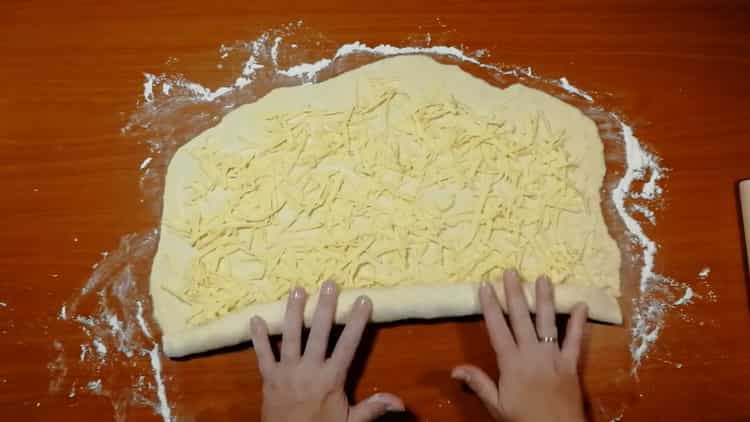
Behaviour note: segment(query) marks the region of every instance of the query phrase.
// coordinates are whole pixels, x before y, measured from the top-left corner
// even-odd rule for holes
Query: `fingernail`
[[[333,281],[327,280],[329,281],[324,282],[321,288],[322,294],[329,295],[334,295],[336,292],[336,285]]]
[[[296,287],[292,290],[291,294],[291,298],[295,300],[298,300],[303,298],[305,294],[305,292],[304,288],[300,287]]]
[[[481,281],[479,287],[480,291],[488,292],[490,289],[490,284],[486,281]]]
[[[372,303],[369,297],[364,295],[358,297],[355,303],[355,306],[362,307],[360,306],[365,306]]]
[[[459,370],[455,370],[452,374],[452,378],[456,379],[465,383],[468,383],[469,379],[469,378],[468,374],[463,371]]]
[[[390,412],[401,412],[405,411],[405,408],[403,406],[395,405],[389,403],[387,404],[386,405],[386,409]]]
[[[551,287],[550,281],[549,280],[547,276],[543,276],[541,277],[540,277],[539,281],[544,289],[550,289]]]
[[[384,405],[387,411],[396,412],[400,412],[406,410],[403,406],[395,404],[386,396],[380,393],[374,395],[369,399],[380,404]]]
[[[252,331],[257,333],[260,327],[260,318],[257,316],[253,316],[250,321],[251,332]]]

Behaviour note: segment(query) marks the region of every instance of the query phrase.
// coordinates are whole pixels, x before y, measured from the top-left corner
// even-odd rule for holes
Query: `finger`
[[[562,351],[563,358],[572,365],[577,366],[579,358],[584,328],[588,315],[588,309],[586,304],[580,303],[574,307],[567,325],[566,334],[563,344]]]
[[[335,283],[331,281],[326,281],[321,288],[318,303],[313,316],[310,333],[303,358],[321,362],[325,359],[325,354],[336,308],[337,298],[337,287]]]
[[[533,325],[531,321],[529,307],[519,279],[518,273],[514,270],[506,270],[504,274],[504,286],[507,306],[511,324],[516,341],[519,346],[537,343],[536,335]]]
[[[342,380],[344,379],[348,370],[361,339],[363,333],[372,311],[372,301],[366,296],[360,296],[356,301],[352,309],[350,317],[336,345],[330,360]]]
[[[536,328],[539,339],[547,337],[557,338],[557,329],[555,323],[555,313],[553,295],[553,290],[549,280],[545,275],[537,279],[535,284],[536,292]],[[544,344],[557,348],[557,341]]]
[[[514,351],[516,346],[502,310],[498,302],[496,293],[493,286],[489,283],[481,283],[479,291],[480,301],[490,341],[498,357],[498,361],[509,355]]]
[[[455,379],[463,382],[475,393],[485,406],[495,420],[499,418],[498,393],[498,388],[496,384],[486,373],[476,366],[470,365],[459,365],[452,370],[451,377]]]
[[[368,422],[374,420],[388,412],[401,412],[406,410],[402,400],[393,394],[387,393],[377,393],[356,405],[350,408],[349,416],[346,422]]]
[[[301,334],[303,323],[306,294],[304,289],[300,287],[296,287],[290,292],[287,304],[284,325],[282,330],[281,362],[299,360],[301,349]]]
[[[255,351],[256,357],[261,375],[264,377],[268,376],[276,364],[274,355],[270,345],[267,326],[264,320],[258,316],[254,316],[251,320],[250,324],[251,333],[251,337]]]

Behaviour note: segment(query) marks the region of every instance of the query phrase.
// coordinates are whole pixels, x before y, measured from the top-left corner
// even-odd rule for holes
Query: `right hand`
[[[577,422],[585,421],[582,394],[577,370],[583,330],[587,317],[586,304],[577,304],[571,313],[563,346],[559,347],[556,340],[557,334],[551,282],[545,277],[540,277],[536,282],[536,331],[529,315],[529,308],[516,271],[505,271],[503,281],[512,334],[505,319],[492,284],[484,283],[480,288],[480,301],[491,343],[496,353],[500,376],[497,383],[479,368],[469,364],[459,365],[453,369],[451,376],[466,383],[477,395],[495,420],[515,422],[529,422],[552,421]],[[555,340],[544,342],[544,338]]]

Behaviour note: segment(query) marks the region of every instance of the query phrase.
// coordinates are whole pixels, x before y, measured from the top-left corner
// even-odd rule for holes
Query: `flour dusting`
[[[136,300],[136,316],[138,324],[142,331],[145,336],[150,339],[153,338],[151,333],[144,318],[143,313],[143,305],[141,300]]]
[[[271,48],[271,59],[274,66],[278,67],[278,60],[279,48],[281,44],[282,40],[282,37],[278,36],[274,38],[274,42]]]
[[[81,362],[85,361],[87,357],[91,352],[91,347],[87,344],[81,344],[80,347],[80,354],[79,359]]]
[[[162,376],[161,361],[159,351],[159,345],[155,343],[152,349],[148,352],[150,357],[150,362],[153,370],[154,378],[157,388],[158,404],[158,411],[164,421],[168,421],[172,420],[171,411],[168,404],[164,382]]]
[[[141,163],[139,168],[142,170],[146,168],[153,159],[153,157],[147,157]],[[163,90],[164,95],[168,95],[169,91],[169,89],[165,90]],[[165,85],[166,88],[169,85]]]
[[[630,126],[618,115],[612,114],[620,129],[625,148],[626,171],[611,195],[614,204],[626,227],[640,266],[639,283],[639,296],[633,299],[633,309],[631,325],[631,340],[630,349],[632,361],[631,373],[635,376],[642,361],[651,351],[665,328],[665,317],[671,311],[694,303],[696,299],[705,297],[709,301],[714,300],[713,290],[699,295],[690,285],[655,272],[655,261],[659,246],[646,232],[641,224],[635,217],[634,213],[638,213],[652,225],[657,224],[653,208],[659,205],[663,189],[660,185],[666,174],[666,169],[661,166],[659,157],[645,149]],[[680,311],[683,320],[689,322],[693,321],[684,311]],[[627,212],[629,206],[633,213]]]
[[[87,389],[93,393],[97,394],[101,394],[103,390],[102,387],[102,383],[101,379],[96,379],[98,380],[88,382],[87,385]]]
[[[579,88],[570,84],[567,78],[561,77],[557,82],[559,86],[568,92],[579,96],[585,99],[590,102],[594,102],[593,97],[586,92]]]
[[[683,296],[675,302],[673,303],[676,305],[682,305],[686,304],[691,303],[695,294],[692,288],[688,287],[687,287]]]
[[[626,209],[626,200],[633,198],[643,198],[642,191],[635,190],[635,182],[644,179],[647,175],[662,174],[658,158],[645,150],[629,125],[627,125],[618,115],[612,114],[618,124],[625,144],[626,171],[618,184],[612,192],[612,200],[630,235],[631,240],[639,250],[639,257],[641,265],[639,284],[639,297],[633,299],[634,312],[632,318],[632,337],[630,348],[633,363],[631,372],[635,374],[642,360],[657,340],[663,326],[665,313],[669,308],[663,298],[655,296],[654,292],[662,290],[667,286],[667,279],[653,271],[658,245],[644,231],[641,225]],[[646,209],[646,204],[641,204],[641,209]],[[646,199],[654,200],[655,196]]]
[[[67,398],[74,398],[83,393],[108,397],[112,402],[115,420],[124,421],[130,406],[149,406],[166,421],[173,421],[172,414],[163,410],[169,408],[158,346],[144,316],[144,301],[148,298],[147,279],[151,256],[155,250],[159,232],[152,230],[144,233],[124,235],[117,250],[101,254],[102,258],[83,287],[62,305],[56,316],[60,323],[71,324],[79,329],[83,335],[83,343],[75,338],[54,341],[55,358],[48,366],[51,377],[49,389],[54,393],[67,391]],[[154,384],[143,382],[146,375],[154,379]]]
[[[102,341],[100,338],[94,338],[92,342],[93,346],[100,358],[103,358],[107,356],[108,350],[106,346]]]
[[[657,249],[657,244],[646,235],[638,221],[626,211],[625,199],[629,197],[640,197],[640,193],[632,191],[634,182],[643,178],[645,174],[660,168],[656,157],[644,150],[639,140],[635,136],[632,128],[620,119],[618,115],[612,115],[619,124],[622,136],[625,143],[626,160],[627,166],[626,171],[617,186],[612,192],[612,199],[630,234],[633,241],[643,249],[642,253],[643,265],[640,272],[640,289],[642,293],[648,290],[651,284],[659,280],[660,276],[653,272],[654,260]]]
[[[632,209],[642,215],[647,219],[650,224],[655,225],[656,221],[655,212],[651,209],[643,205],[639,204],[633,204]]]

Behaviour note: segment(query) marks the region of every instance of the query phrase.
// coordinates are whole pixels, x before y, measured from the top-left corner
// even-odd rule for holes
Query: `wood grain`
[[[0,301],[8,305],[0,308],[0,406],[8,420],[110,420],[115,414],[109,399],[92,395],[51,394],[49,364],[54,355],[52,340],[80,341],[81,331],[55,322],[56,310],[82,285],[102,251],[114,249],[123,234],[151,229],[157,223],[149,204],[140,204],[139,167],[149,148],[119,134],[142,93],[143,73],[182,72],[210,87],[228,83],[230,73],[216,68],[216,50],[220,44],[253,39],[265,30],[300,20],[327,41],[321,48],[327,51],[344,42],[404,44],[430,31],[434,42],[488,50],[490,62],[532,67],[536,73],[549,78],[567,77],[575,84],[593,93],[599,102],[629,118],[640,137],[669,167],[663,206],[656,215],[658,224],[647,231],[661,244],[655,270],[716,296],[716,301],[701,298],[682,312],[669,313],[657,346],[639,370],[637,378],[630,375],[629,333],[622,327],[589,324],[583,376],[591,417],[604,422],[623,414],[623,420],[750,420],[750,338],[745,254],[738,211],[737,181],[750,176],[746,160],[750,153],[750,86],[745,79],[750,72],[750,5],[739,1],[606,2],[578,1],[561,3],[469,1],[386,1],[363,3],[278,1],[270,2],[227,1],[220,4],[194,1],[70,2],[5,0],[0,6],[0,161]],[[401,394],[412,414],[387,420],[451,421],[484,419],[480,403],[448,378],[450,366],[468,360],[494,371],[493,357],[480,320],[471,318],[424,323],[412,322],[371,327],[357,365],[355,397],[361,398],[377,390]],[[239,348],[196,359],[164,362],[168,394],[174,413],[184,420],[256,420],[259,407],[259,379],[251,350]],[[158,420],[150,408],[136,407],[125,412],[130,420]],[[697,274],[705,265],[712,269],[707,285],[698,281]],[[634,272],[623,279],[627,291],[634,292]]]

